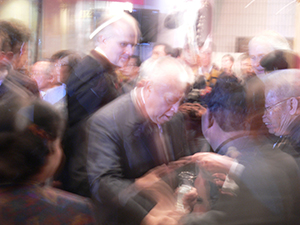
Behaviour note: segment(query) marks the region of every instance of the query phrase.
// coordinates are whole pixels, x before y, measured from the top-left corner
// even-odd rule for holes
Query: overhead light
[[[250,6],[255,0],[252,0],[252,1],[248,3],[245,7],[246,8]]]
[[[296,0],[294,0],[292,1],[286,5],[277,12],[275,13],[278,14],[290,5],[296,2]]]

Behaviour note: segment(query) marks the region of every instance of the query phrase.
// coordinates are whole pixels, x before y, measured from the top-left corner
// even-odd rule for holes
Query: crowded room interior
[[[95,225],[300,225],[300,0],[49,0],[0,0],[0,224],[7,225]]]

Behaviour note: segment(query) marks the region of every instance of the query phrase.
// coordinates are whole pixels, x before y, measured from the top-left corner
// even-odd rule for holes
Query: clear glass
[[[183,199],[184,195],[192,190],[192,188],[194,185],[195,174],[189,171],[183,171],[177,176],[179,176],[179,180],[180,182],[178,190],[177,200],[176,207],[178,211],[180,211],[185,212],[186,210],[183,203]]]

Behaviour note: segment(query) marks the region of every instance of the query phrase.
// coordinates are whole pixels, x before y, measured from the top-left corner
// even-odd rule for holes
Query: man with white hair
[[[262,80],[265,74],[265,69],[260,64],[261,59],[266,55],[271,52],[275,50],[291,50],[290,46],[286,38],[284,37],[280,34],[274,31],[268,30],[265,31],[260,33],[253,37],[250,41],[248,45],[249,49],[249,54],[251,59],[251,63],[254,71],[257,76]]]
[[[90,196],[85,167],[85,155],[84,148],[86,119],[94,112],[120,95],[115,69],[124,66],[132,55],[140,33],[138,23],[133,17],[126,13],[122,13],[118,15],[104,15],[99,26],[89,37],[96,42],[96,48],[90,51],[90,53],[79,62],[74,71],[70,76],[66,84],[67,88],[68,124],[66,133],[65,148],[66,159],[63,183],[63,189],[85,196]]]
[[[133,17],[126,13],[117,16],[105,15],[99,26],[89,37],[96,42],[96,48],[89,53],[78,65],[75,70],[71,75],[67,84],[69,98],[68,102],[69,106],[69,124],[72,125],[85,118],[90,115],[102,106],[108,103],[119,95],[117,87],[115,69],[118,67],[123,67],[128,61],[133,54],[134,48],[138,41],[139,33],[140,33],[137,21]]]
[[[145,69],[143,79],[131,93],[123,95],[99,110],[89,119],[88,151],[87,169],[91,188],[92,196],[96,203],[98,219],[100,224],[130,224],[134,225],[143,224],[157,224],[157,220],[163,220],[165,224],[173,224],[171,218],[160,216],[156,217],[147,213],[156,205],[156,201],[143,193],[143,187],[150,185],[147,176],[143,177],[149,170],[191,154],[188,149],[182,137],[184,133],[183,123],[167,123],[175,114],[187,88],[193,81],[193,76],[189,74],[183,64],[175,58],[168,56],[157,59]]]
[[[300,91],[300,70],[296,69],[287,69],[285,70],[278,70],[273,72],[268,75],[265,81],[265,112],[263,116],[263,121],[271,134],[273,134],[279,138],[276,144],[284,151],[289,151],[290,154],[294,156],[299,164],[300,142],[300,109],[299,105]],[[294,149],[287,148],[289,144]]]

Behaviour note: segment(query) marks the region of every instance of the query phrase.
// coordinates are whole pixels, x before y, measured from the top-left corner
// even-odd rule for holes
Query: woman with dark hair
[[[62,119],[59,113],[49,104],[40,100],[36,100],[25,106],[14,107],[12,111],[6,104],[1,104],[0,109],[1,118],[0,123],[1,129],[0,136],[0,220],[2,224],[73,224],[94,224],[93,208],[88,199],[45,185],[45,182],[54,175],[61,162],[62,157],[61,140],[61,136],[63,132]]]

